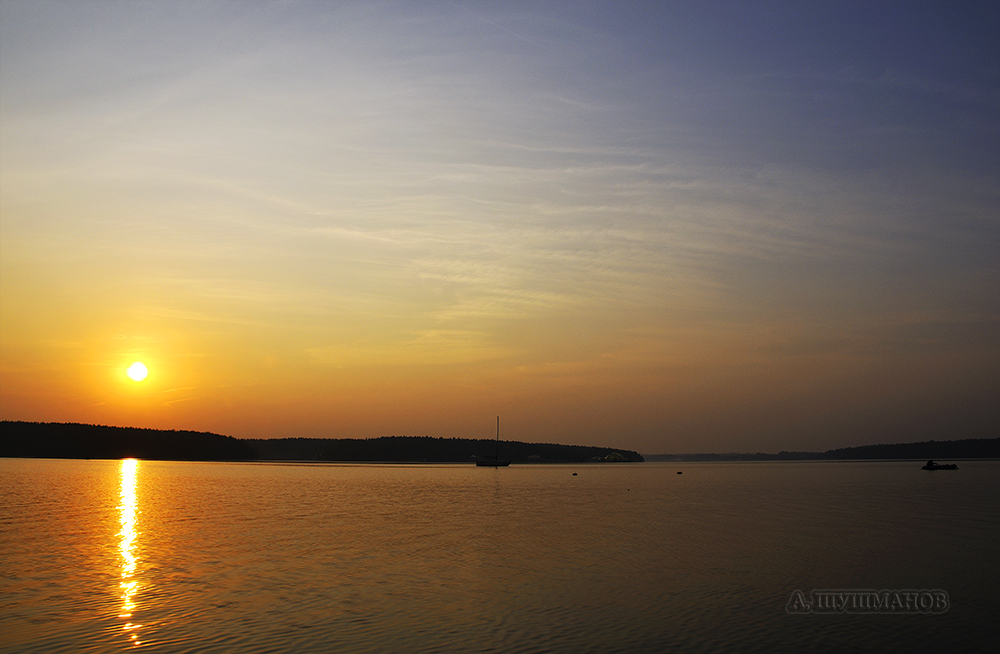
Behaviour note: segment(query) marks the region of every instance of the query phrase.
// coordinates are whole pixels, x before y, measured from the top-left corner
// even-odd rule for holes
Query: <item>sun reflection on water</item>
[[[126,621],[123,628],[126,634],[132,632],[129,639],[135,645],[141,644],[136,630],[142,626],[131,622],[132,613],[135,607],[133,599],[139,583],[135,578],[137,558],[133,549],[137,535],[136,526],[136,475],[139,461],[132,459],[124,459],[121,463],[120,518],[121,530],[119,534],[119,549],[121,557],[121,579],[120,583],[122,606],[118,616]]]

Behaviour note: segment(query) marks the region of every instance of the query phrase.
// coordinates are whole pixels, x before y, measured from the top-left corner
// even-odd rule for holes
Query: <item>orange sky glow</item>
[[[722,15],[670,15],[671,7],[633,7],[635,15],[540,7],[480,9],[421,3],[393,11],[370,4],[4,3],[0,30],[0,418],[215,431],[238,437],[490,436],[500,414],[505,438],[671,452],[817,450],[867,443],[1000,436],[1000,174],[995,42],[975,32],[931,46],[912,25],[892,54],[860,25],[843,24],[845,45],[811,38],[830,17],[798,15],[798,30],[781,30],[781,16],[755,32]],[[134,383],[125,372],[135,360],[147,364],[149,377]],[[933,67],[913,53],[942,48]]]

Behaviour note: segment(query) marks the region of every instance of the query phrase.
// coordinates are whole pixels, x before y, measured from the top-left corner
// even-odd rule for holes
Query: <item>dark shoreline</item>
[[[278,461],[368,463],[469,463],[494,456],[497,446],[496,440],[394,436],[365,439],[322,439],[316,438],[242,439],[206,432],[160,430],[65,423],[46,423],[3,421],[0,425],[0,457],[88,459],[138,458],[156,460],[201,461]],[[522,442],[500,440],[501,456],[516,463],[642,462],[644,458],[637,452],[614,448]]]
[[[781,452],[776,454],[762,453],[727,453],[723,454],[705,453],[670,454],[645,455],[647,461],[679,462],[778,461],[826,461],[849,460],[904,460],[993,459],[1000,458],[1000,438],[987,439],[965,439],[946,441],[931,440],[923,442],[873,445],[834,449],[823,452]]]
[[[473,439],[395,436],[361,439],[288,438],[280,439],[239,439],[214,433],[89,425],[74,423],[49,423],[2,421],[0,425],[0,457],[26,458],[101,459],[137,458],[154,460],[361,463],[471,463],[495,453],[496,441],[489,439]],[[516,463],[697,462],[835,461],[846,460],[947,460],[1000,459],[1000,438],[871,445],[829,450],[821,452],[737,453],[697,453],[642,455],[637,452],[615,448],[508,441],[500,441],[501,454]]]

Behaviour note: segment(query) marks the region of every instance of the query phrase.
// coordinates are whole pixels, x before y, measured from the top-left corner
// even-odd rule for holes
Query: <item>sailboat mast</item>
[[[496,459],[499,460],[499,416],[497,416],[497,425],[496,448]]]

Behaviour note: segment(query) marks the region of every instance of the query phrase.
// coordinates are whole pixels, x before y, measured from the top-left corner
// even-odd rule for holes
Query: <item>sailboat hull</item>
[[[511,461],[501,460],[496,460],[489,459],[483,460],[476,461],[476,467],[506,467],[510,465]]]

